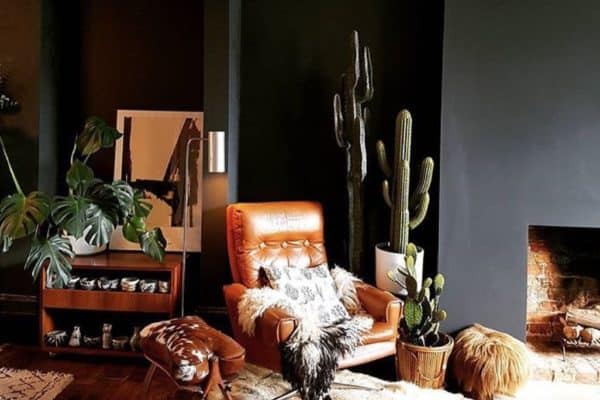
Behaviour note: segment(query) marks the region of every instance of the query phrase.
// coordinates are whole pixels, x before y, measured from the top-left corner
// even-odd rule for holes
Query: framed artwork
[[[133,187],[143,191],[145,200],[153,206],[147,221],[148,228],[160,227],[167,241],[166,250],[172,252],[183,252],[183,226],[187,223],[187,251],[196,252],[201,251],[202,187],[202,142],[196,141],[190,143],[189,168],[189,204],[184,204],[184,187],[186,168],[186,148],[189,139],[202,137],[203,119],[203,112],[150,111],[138,110],[117,110],[117,129],[123,133],[123,138],[115,143],[114,180],[127,180]],[[111,239],[110,248],[117,250],[139,250],[139,246],[126,240],[123,236],[121,227],[117,227]],[[184,222],[184,207],[188,208],[188,219]]]

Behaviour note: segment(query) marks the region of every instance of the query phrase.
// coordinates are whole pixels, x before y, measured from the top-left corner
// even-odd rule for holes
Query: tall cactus
[[[394,163],[392,168],[388,162],[384,143],[380,140],[376,143],[377,154],[380,167],[387,179],[383,180],[382,188],[383,198],[391,210],[390,229],[390,246],[392,251],[405,254],[409,239],[409,230],[418,227],[426,216],[430,199],[428,192],[431,184],[434,166],[432,157],[427,157],[422,161],[419,178],[415,191],[410,196],[410,158],[412,131],[412,118],[410,112],[406,110],[401,110],[396,117]],[[388,179],[392,179],[392,187],[388,184]]]
[[[369,47],[364,46],[361,57],[358,31],[353,31],[351,38],[351,61],[346,72],[342,74],[342,94],[334,94],[333,106],[335,138],[338,146],[346,151],[347,182],[349,229],[348,252],[348,263],[351,271],[358,273],[360,268],[363,250],[363,216],[364,212],[363,199],[363,185],[367,172],[367,160],[365,140],[366,134],[366,124],[369,112],[364,104],[372,99],[374,91],[372,76],[372,65]]]

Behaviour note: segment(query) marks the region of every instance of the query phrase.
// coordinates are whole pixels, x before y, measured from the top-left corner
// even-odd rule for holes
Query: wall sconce
[[[225,131],[209,131],[207,140],[208,142],[208,173],[222,173],[226,172],[226,156]]]
[[[189,226],[189,197],[190,193],[189,170],[189,160],[191,152],[191,145],[195,142],[203,143],[205,140],[208,144],[208,173],[222,173],[226,172],[226,144],[224,131],[208,131],[207,137],[198,137],[189,139],[186,144],[185,155],[184,197],[183,220],[183,241],[181,289],[181,315],[183,318],[185,311],[185,289],[187,258],[187,233]]]

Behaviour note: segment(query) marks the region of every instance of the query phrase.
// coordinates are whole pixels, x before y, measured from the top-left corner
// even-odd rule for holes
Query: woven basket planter
[[[400,379],[414,383],[420,387],[437,389],[444,387],[448,359],[452,351],[454,343],[453,338],[445,334],[440,334],[442,346],[430,347],[419,346],[401,341],[399,338],[397,341],[397,351],[396,360],[397,374]]]

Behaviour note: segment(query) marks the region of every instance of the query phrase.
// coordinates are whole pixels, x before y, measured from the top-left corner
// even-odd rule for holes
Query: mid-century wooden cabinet
[[[180,302],[181,288],[181,255],[167,254],[163,263],[154,261],[142,253],[128,252],[106,252],[99,255],[75,258],[72,263],[72,274],[82,277],[97,278],[104,276],[111,278],[136,277],[149,279],[166,280],[170,282],[170,293],[150,293],[100,290],[68,289],[55,289],[46,287],[45,270],[40,280],[40,339],[42,349],[52,354],[69,353],[96,356],[140,357],[142,353],[129,350],[105,350],[101,348],[80,347],[60,346],[50,346],[45,343],[44,337],[47,332],[54,330],[65,330],[69,336],[74,325],[80,326],[84,335],[96,337],[102,335],[102,325],[109,322],[113,327],[113,336],[131,336],[134,326],[142,327],[148,323],[176,316]]]

